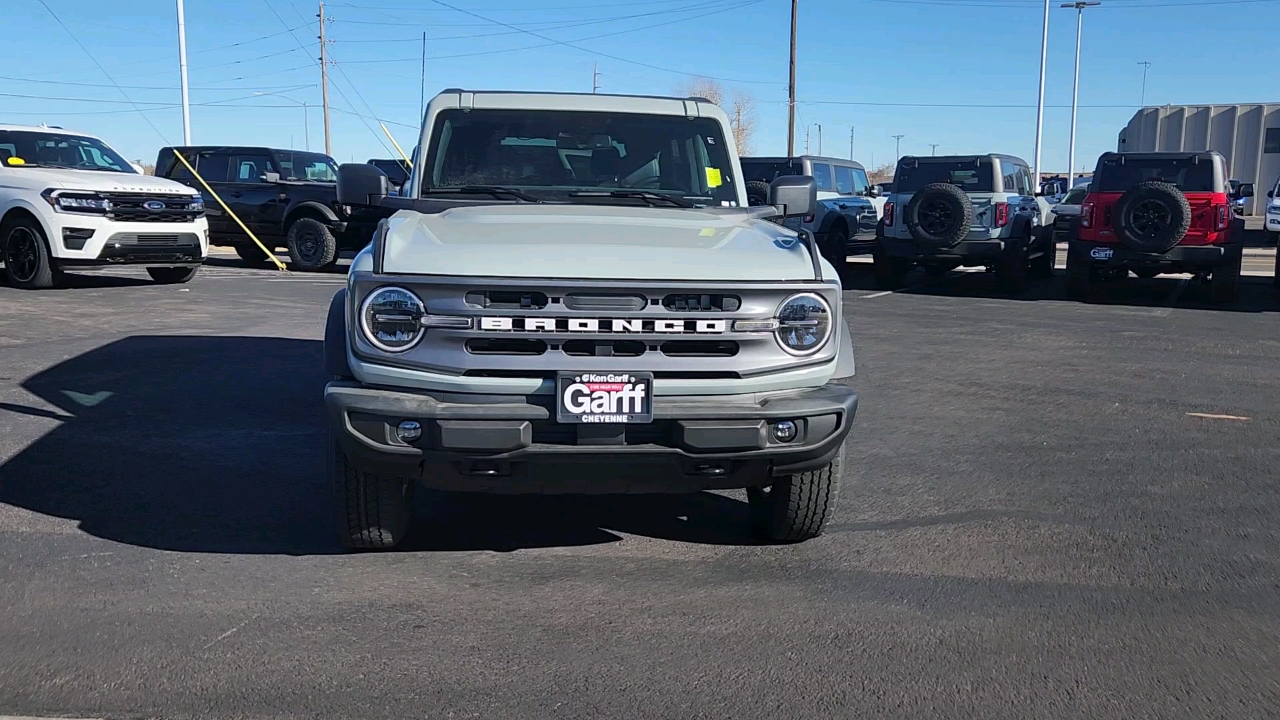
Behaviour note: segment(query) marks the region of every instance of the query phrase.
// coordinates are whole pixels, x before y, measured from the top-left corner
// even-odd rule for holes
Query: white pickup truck
[[[208,229],[202,196],[191,188],[171,180],[139,174],[134,166],[96,137],[64,129],[0,124],[0,252],[9,284],[25,289],[49,288],[59,283],[65,270],[141,265],[157,283],[180,283],[190,281],[208,255]]]

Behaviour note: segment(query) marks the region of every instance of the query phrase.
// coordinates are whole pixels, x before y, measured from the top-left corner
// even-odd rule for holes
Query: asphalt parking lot
[[[320,352],[325,307],[343,276],[280,274],[220,260],[186,286],[151,286],[140,272],[80,277],[71,289],[0,293],[0,714],[125,718],[266,717],[701,718],[758,717],[1191,718],[1276,716],[1280,698],[1280,307],[1269,277],[1246,276],[1239,304],[1210,306],[1207,289],[1188,279],[1129,280],[1090,304],[1065,301],[1062,276],[1011,297],[980,273],[963,273],[891,294],[874,290],[868,265],[850,264],[845,305],[857,352],[860,411],[847,452],[841,506],[826,536],[797,546],[759,546],[747,537],[745,496],[735,493],[649,498],[538,498],[419,506],[416,530],[401,552],[340,555],[325,501]]]

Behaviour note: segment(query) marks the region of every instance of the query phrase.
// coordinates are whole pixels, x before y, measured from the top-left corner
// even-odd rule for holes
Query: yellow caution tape
[[[387,136],[393,145],[400,154],[407,166],[412,167],[412,162],[398,144],[384,123],[379,123]]]
[[[176,148],[172,151],[187,169],[200,183],[218,203],[228,215],[232,217],[239,226],[281,271],[287,271],[287,267],[278,259],[273,251],[268,249],[216,193]]]

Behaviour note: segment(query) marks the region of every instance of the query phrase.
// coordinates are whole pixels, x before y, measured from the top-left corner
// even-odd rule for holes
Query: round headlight
[[[397,287],[383,287],[374,291],[365,299],[361,311],[361,322],[363,331],[369,342],[381,350],[393,353],[408,350],[420,340],[425,332],[419,321],[425,310],[423,303],[413,292]]]
[[[824,346],[830,336],[832,327],[831,310],[826,301],[818,295],[810,293],[802,293],[790,297],[783,303],[778,312],[779,327],[776,333],[779,342],[785,351],[794,355],[807,355],[815,353]]]

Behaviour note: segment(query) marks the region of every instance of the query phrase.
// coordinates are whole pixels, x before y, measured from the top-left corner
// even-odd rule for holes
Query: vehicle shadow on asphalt
[[[297,555],[340,553],[326,483],[327,437],[323,404],[322,343],[314,340],[251,337],[135,336],[114,342],[65,361],[25,380],[21,387],[55,407],[57,411],[6,402],[0,410],[62,422],[0,466],[0,503],[72,520],[87,534],[127,544],[174,551]],[[597,544],[618,541],[620,532],[698,543],[749,544],[746,503],[717,494],[653,496],[448,496],[422,491],[415,500],[416,522],[403,551],[496,550]]]
[[[1160,308],[1167,307],[1249,313],[1280,312],[1280,293],[1276,290],[1271,277],[1249,276],[1240,278],[1239,297],[1235,303],[1213,303],[1208,282],[1173,277],[1139,278],[1131,276],[1127,279],[1100,284],[1085,300],[1071,300],[1088,304]],[[1029,281],[1024,291],[1013,293],[1000,290],[994,274],[983,272],[953,272],[941,279],[930,279],[918,268],[908,275],[905,287],[894,292],[898,294],[1021,301],[1067,301],[1065,274],[1059,268],[1052,279],[1041,281]],[[870,264],[851,262],[841,276],[843,290],[879,291]]]

